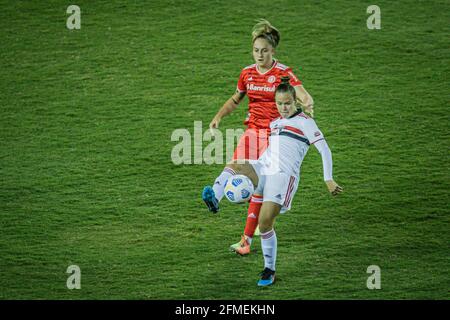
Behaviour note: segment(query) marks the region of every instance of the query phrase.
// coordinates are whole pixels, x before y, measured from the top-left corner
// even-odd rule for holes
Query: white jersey
[[[259,160],[262,166],[262,174],[267,175],[275,174],[279,172],[283,172],[289,175],[298,176],[300,172],[300,167],[310,145],[325,138],[317,126],[314,120],[306,115],[302,112],[298,112],[288,118],[278,118],[272,121],[270,125],[271,131],[269,141],[269,146],[261,156]]]

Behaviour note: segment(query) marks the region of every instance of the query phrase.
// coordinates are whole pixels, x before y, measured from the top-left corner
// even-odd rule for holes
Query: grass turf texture
[[[449,298],[449,131],[448,92],[449,74],[448,1],[380,1],[382,30],[367,30],[367,1],[271,1],[262,6],[259,1],[158,1],[144,5],[139,2],[77,1],[81,9],[81,30],[66,29],[68,2],[3,2],[0,11],[1,110],[0,129],[0,299],[226,299],[390,299]],[[323,183],[320,156],[311,148],[302,168],[301,183],[291,211],[277,220],[278,247],[277,285],[262,290],[255,285],[263,266],[259,238],[255,238],[256,253],[244,258],[228,253],[228,246],[238,240],[246,217],[246,208],[223,202],[219,216],[207,213],[200,198],[202,186],[212,182],[223,166],[192,165],[176,166],[171,162],[171,134],[175,128],[188,128],[192,134],[194,121],[203,121],[204,129],[220,106],[233,93],[240,70],[251,62],[249,34],[256,18],[265,17],[283,32],[276,58],[293,68],[315,100],[317,121],[333,150],[335,180],[346,189],[342,197],[330,198]],[[81,267],[81,290],[66,289],[66,268],[73,263]],[[374,264],[381,267],[382,290],[366,289],[367,267]],[[241,128],[246,112],[246,102],[221,124],[221,128]]]

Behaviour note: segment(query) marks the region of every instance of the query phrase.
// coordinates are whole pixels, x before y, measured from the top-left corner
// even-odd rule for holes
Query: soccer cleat
[[[207,206],[209,211],[216,213],[219,211],[219,201],[216,199],[214,191],[211,186],[205,186],[202,193],[202,198],[205,203]]]
[[[231,245],[230,248],[231,251],[235,252],[238,247],[240,247],[241,243],[241,241],[240,241],[236,243]]]
[[[260,274],[261,275],[261,279],[258,281],[257,285],[260,286],[267,286],[272,285],[275,281],[275,271],[272,270],[266,267]]]
[[[242,255],[246,255],[250,253],[250,245],[245,236],[246,235],[242,235],[241,241],[230,246],[230,250],[233,251],[238,254]]]

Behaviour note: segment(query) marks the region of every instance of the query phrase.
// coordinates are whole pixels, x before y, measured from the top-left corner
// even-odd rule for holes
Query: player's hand
[[[307,105],[309,106],[304,106],[303,108],[305,113],[306,113],[312,118],[314,118],[314,105]]]
[[[214,129],[218,129],[219,125],[219,124],[221,120],[220,118],[214,117],[210,124],[209,123],[209,128],[211,132],[212,136],[214,136]]]
[[[212,129],[218,129],[220,121],[221,121],[221,119],[217,117],[214,117],[210,124],[209,123],[209,128]]]
[[[338,194],[343,192],[343,188],[338,185],[334,180],[330,180],[325,182],[330,193],[334,196],[336,196]]]

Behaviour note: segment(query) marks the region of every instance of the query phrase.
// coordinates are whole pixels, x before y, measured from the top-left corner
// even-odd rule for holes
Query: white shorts
[[[270,201],[281,205],[282,207],[279,213],[283,213],[290,210],[293,198],[297,190],[299,182],[299,177],[281,172],[269,175],[264,175],[261,173],[262,169],[262,164],[258,162],[252,162],[251,164],[258,176],[259,182],[254,194],[263,194],[263,202]]]

